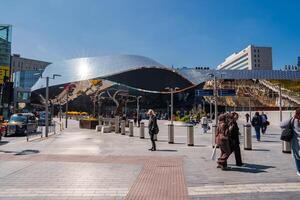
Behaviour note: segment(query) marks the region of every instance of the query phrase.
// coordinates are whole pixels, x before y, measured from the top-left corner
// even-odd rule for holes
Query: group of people
[[[221,114],[218,118],[218,123],[215,140],[216,145],[218,145],[221,151],[220,157],[219,157],[217,162],[218,164],[218,168],[220,168],[224,170],[228,169],[227,165],[227,161],[230,155],[234,152],[235,156],[236,164],[238,166],[242,166],[243,164],[241,156],[239,137],[240,131],[239,133],[239,128],[237,122],[239,115],[235,112],[233,113],[229,113]]]
[[[261,134],[259,133],[265,134],[267,129],[267,126],[271,123],[269,123],[267,115],[263,112],[261,113],[263,114],[259,114],[259,112],[255,112],[255,114],[252,119],[251,121],[251,125],[253,126],[255,130],[256,136],[257,141],[260,141]],[[250,115],[247,112],[246,117],[247,124],[249,121],[249,116],[247,118],[247,114]]]

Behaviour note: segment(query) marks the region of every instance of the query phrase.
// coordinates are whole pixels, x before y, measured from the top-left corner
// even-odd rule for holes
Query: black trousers
[[[239,166],[243,164],[242,161],[241,154],[240,145],[238,144],[236,144],[233,149],[235,155],[236,165]]]
[[[150,139],[152,143],[152,149],[156,150],[156,146],[154,138],[154,134],[150,134]]]

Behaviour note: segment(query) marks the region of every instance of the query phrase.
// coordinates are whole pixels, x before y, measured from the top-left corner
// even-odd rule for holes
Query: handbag
[[[288,126],[282,130],[281,136],[280,139],[284,141],[289,142],[291,141],[294,135],[293,125],[294,123],[294,119],[291,119],[289,122]]]

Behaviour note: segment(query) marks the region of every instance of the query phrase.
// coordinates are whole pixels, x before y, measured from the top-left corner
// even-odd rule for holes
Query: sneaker
[[[300,176],[300,172],[297,172],[297,175]]]

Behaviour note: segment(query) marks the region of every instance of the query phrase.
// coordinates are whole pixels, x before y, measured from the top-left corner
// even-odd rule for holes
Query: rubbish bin
[[[244,132],[244,150],[252,150],[252,141],[251,124],[244,124],[244,130],[243,128]]]
[[[212,124],[212,139],[211,137],[212,143],[212,148],[214,148],[216,144],[215,141],[216,133],[217,129],[217,125],[216,124]]]
[[[116,116],[115,119],[115,132],[116,134],[120,133],[120,124],[119,126],[120,121],[119,116]]]
[[[134,128],[133,124],[134,126],[133,121],[130,121],[129,124],[129,137],[133,137],[134,136],[133,131],[134,131],[133,128]]]
[[[140,125],[140,139],[144,139],[145,137],[144,126],[144,122],[141,122]]]
[[[187,128],[187,145],[190,146],[194,146],[194,126],[192,125],[188,125]]]
[[[168,142],[169,144],[173,144],[174,142],[174,125],[172,124],[168,124]]]
[[[285,153],[291,153],[291,146],[290,142],[282,141],[282,152]]]
[[[125,120],[122,120],[121,123],[121,135],[125,135]]]

